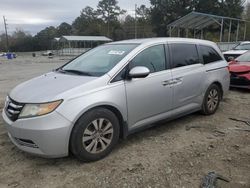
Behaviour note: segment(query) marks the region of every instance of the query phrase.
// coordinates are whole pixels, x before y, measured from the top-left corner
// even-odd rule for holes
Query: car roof
[[[215,43],[210,41],[197,39],[183,38],[178,38],[167,37],[163,38],[152,38],[134,39],[127,40],[112,42],[108,44],[151,44],[158,43],[163,42],[161,43],[170,42],[185,42],[192,43],[203,44],[213,46],[215,45]]]
[[[241,42],[240,45],[243,44],[250,44],[250,41],[243,41],[245,42]]]

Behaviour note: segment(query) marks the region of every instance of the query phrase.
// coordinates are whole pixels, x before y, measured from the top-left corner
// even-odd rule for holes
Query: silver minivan
[[[53,71],[20,84],[11,91],[7,97],[2,115],[11,141],[20,149],[27,152],[47,157],[63,157],[71,153],[81,161],[94,161],[102,158],[109,154],[120,138],[124,138],[130,134],[150,126],[155,122],[163,120],[169,120],[198,111],[206,115],[215,113],[223,96],[229,90],[229,76],[228,65],[215,43],[203,40],[176,38],[153,38],[149,39],[128,40],[110,43],[95,48],[85,53],[59,68]]]

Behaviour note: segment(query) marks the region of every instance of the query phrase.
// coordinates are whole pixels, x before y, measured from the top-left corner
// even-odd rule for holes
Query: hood
[[[19,85],[13,89],[10,93],[10,97],[18,102],[25,103],[39,103],[51,101],[56,100],[58,100],[57,95],[61,94],[64,92],[87,83],[93,80],[97,79],[97,77],[82,76],[69,74],[64,74],[55,72],[51,72],[35,78],[34,78]]]
[[[237,63],[239,64],[235,63],[237,64],[232,64],[229,66],[229,70],[230,72],[239,73],[250,72],[250,65],[249,61],[248,63],[245,63],[241,62],[241,64]]]
[[[232,55],[230,54],[234,55],[233,54],[239,55],[243,54],[249,50],[230,50],[222,53],[225,55]]]

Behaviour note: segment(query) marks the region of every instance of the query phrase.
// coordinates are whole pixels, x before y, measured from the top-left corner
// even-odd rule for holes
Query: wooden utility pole
[[[137,4],[135,4],[135,40],[137,37],[137,11],[136,13],[137,9]]]
[[[108,0],[108,37],[110,37],[110,0]]]
[[[8,36],[7,25],[7,21],[4,15],[3,17],[4,23],[6,38],[6,51],[9,52],[9,45]]]

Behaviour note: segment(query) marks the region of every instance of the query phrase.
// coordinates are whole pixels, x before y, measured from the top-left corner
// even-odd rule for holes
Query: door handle
[[[174,81],[170,80],[165,80],[167,81],[162,81],[162,85],[165,86],[172,85],[172,82]]]
[[[171,86],[175,85],[180,84],[182,83],[183,79],[182,77],[178,77],[180,78],[176,78],[172,80],[168,80],[162,81],[162,85],[165,86]]]
[[[172,85],[173,84],[174,85],[181,84],[183,80],[183,79],[184,78],[181,77],[177,78],[173,79]]]

